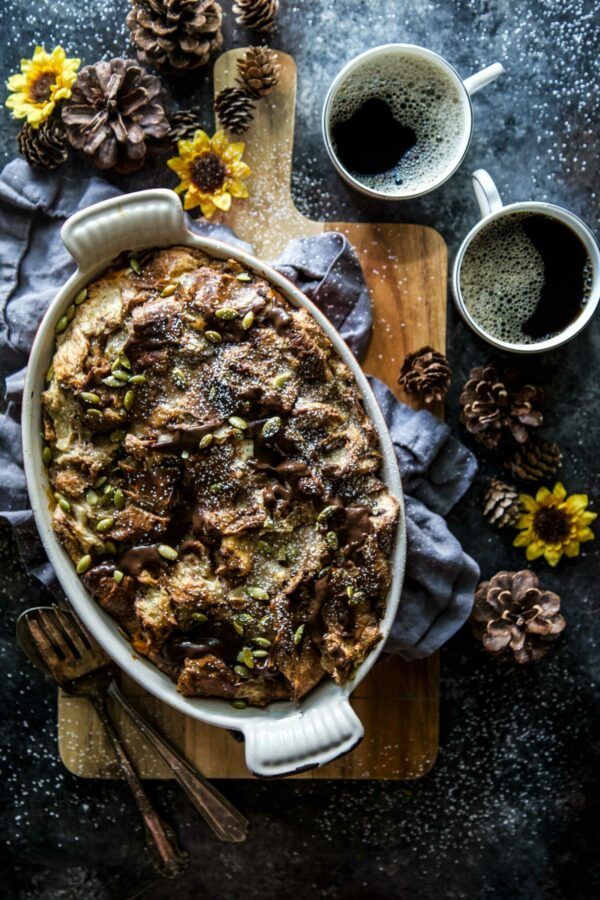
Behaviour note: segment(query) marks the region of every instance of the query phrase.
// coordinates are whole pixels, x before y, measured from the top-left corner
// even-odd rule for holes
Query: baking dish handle
[[[302,710],[299,714],[275,720],[257,718],[243,723],[242,728],[244,733],[246,762],[248,767],[255,775],[267,778],[294,774],[325,764],[350,751],[361,741],[364,735],[363,725],[351,706],[348,697],[341,696],[327,702]]]
[[[165,189],[154,189],[127,194],[95,204],[74,214],[64,224],[61,231],[62,241],[82,272],[95,267],[100,263],[109,261],[125,250],[134,250],[141,247],[172,245],[185,238],[187,232],[185,228],[183,210],[179,198],[173,191]]]

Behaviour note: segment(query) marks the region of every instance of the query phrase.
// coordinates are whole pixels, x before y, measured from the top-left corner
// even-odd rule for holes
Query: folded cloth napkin
[[[7,377],[7,407],[0,423],[0,515],[12,523],[26,568],[51,590],[61,591],[37,535],[28,502],[21,452],[20,405],[25,365],[39,321],[58,288],[71,274],[75,265],[60,240],[60,229],[66,217],[91,204],[120,194],[116,188],[97,178],[70,180],[56,173],[37,172],[20,159],[7,164],[0,177],[0,269],[3,275],[0,290],[0,360]],[[449,427],[426,411],[416,412],[398,401],[385,385],[373,378],[369,379],[386,418],[400,465],[405,493],[408,548],[405,584],[399,610],[385,649],[411,660],[432,654],[464,623],[470,612],[479,570],[449,531],[443,517],[469,488],[477,468],[473,455],[450,435]],[[274,265],[305,292],[329,318],[358,357],[366,348],[372,324],[371,299],[356,255],[343,234],[330,233],[291,241]],[[192,230],[250,250],[226,227],[189,219],[187,224]]]

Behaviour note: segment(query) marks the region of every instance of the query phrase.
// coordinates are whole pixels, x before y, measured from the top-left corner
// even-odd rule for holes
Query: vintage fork
[[[171,748],[161,735],[152,728],[121,693],[114,678],[116,668],[72,611],[54,607],[32,609],[22,614],[17,624],[17,634],[22,647],[36,665],[43,659],[42,669],[49,674],[68,692],[88,697],[94,705],[105,727],[108,718],[110,740],[118,739],[106,708],[105,698],[107,694],[115,700],[162,757],[199,812],[221,840],[235,842],[244,841],[247,835],[248,822],[236,808]]]

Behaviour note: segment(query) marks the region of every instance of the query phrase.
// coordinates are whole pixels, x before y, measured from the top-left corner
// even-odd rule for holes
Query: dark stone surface
[[[0,723],[6,806],[2,814],[4,897],[51,900],[121,900],[125,898],[293,898],[303,893],[322,898],[562,898],[587,900],[600,894],[600,868],[597,852],[600,756],[598,542],[586,545],[580,559],[563,561],[556,570],[534,564],[546,585],[561,594],[569,627],[549,659],[534,669],[498,668],[475,644],[466,628],[442,652],[442,724],[440,754],[434,769],[419,781],[408,783],[227,783],[221,786],[252,822],[250,839],[241,847],[217,844],[179,790],[169,784],[151,784],[150,791],[193,859],[189,871],[175,884],[158,880],[142,852],[142,834],[126,788],[122,784],[81,781],[65,772],[56,754],[55,691],[22,659],[13,642],[14,620],[31,596],[31,585],[15,558],[14,548],[4,527],[1,555],[3,702],[6,712]],[[294,54],[300,67],[294,188],[299,208],[313,216],[424,222],[440,230],[452,254],[477,215],[469,184],[469,171],[483,165],[495,176],[504,200],[549,199],[569,207],[598,227],[598,130],[594,118],[600,102],[598,8],[595,0],[336,0],[284,1],[274,45]],[[465,164],[452,180],[431,196],[411,204],[382,206],[360,199],[338,180],[326,160],[319,133],[319,114],[326,87],[342,63],[363,49],[390,41],[418,42],[442,53],[465,75],[495,59],[505,64],[507,76],[475,97],[475,136]],[[599,317],[567,348],[532,360],[524,370],[548,391],[547,431],[561,442],[565,457],[561,478],[569,489],[599,498],[598,448]],[[37,43],[61,43],[85,61],[129,52],[124,20],[127,0],[5,0],[0,11],[2,81]],[[523,555],[511,547],[511,535],[495,532],[481,518],[480,505],[487,478],[502,471],[499,457],[479,454],[482,464],[477,483],[450,522],[487,577],[499,569],[523,567]],[[468,331],[449,308],[449,354],[455,376],[446,416],[458,434],[457,397],[470,367],[498,357]],[[209,77],[205,73],[173,86],[174,102],[207,101]],[[5,113],[0,141],[2,161],[13,157],[16,126]],[[226,47],[246,42],[246,35],[234,26],[227,1]],[[172,184],[166,170],[159,165],[135,184]]]

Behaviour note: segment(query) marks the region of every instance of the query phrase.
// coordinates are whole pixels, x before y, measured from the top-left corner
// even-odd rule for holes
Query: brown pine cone
[[[175,144],[180,140],[192,139],[196,130],[203,130],[201,118],[201,113],[199,108],[192,108],[188,110],[181,110],[174,113],[169,120],[170,128],[166,139]]]
[[[49,170],[55,169],[67,160],[69,153],[69,148],[62,120],[59,116],[53,115],[37,128],[33,128],[30,124],[26,123],[22,126],[17,138],[19,151],[29,164]]]
[[[279,0],[238,0],[233,6],[233,12],[237,15],[236,23],[250,30],[265,32],[271,32],[275,26],[275,22],[279,7]]]
[[[504,467],[516,478],[525,481],[538,481],[551,478],[555,475],[561,465],[562,455],[559,445],[555,442],[541,438],[539,439],[530,439],[525,445],[515,445],[511,457],[504,463]]]
[[[483,513],[488,522],[501,528],[507,525],[515,525],[521,513],[521,509],[518,492],[514,486],[507,484],[496,478],[492,478],[484,499],[484,506]]]
[[[214,107],[222,127],[230,131],[234,134],[240,134],[247,130],[252,120],[255,108],[254,103],[248,92],[236,87],[229,87],[223,89],[217,96],[214,103]]]
[[[461,406],[460,420],[477,441],[490,449],[496,448],[503,436],[510,435],[518,443],[525,443],[529,437],[529,429],[541,426],[544,415],[536,408],[543,400],[543,392],[540,388],[527,384],[517,388],[517,373],[511,369],[505,370],[501,378],[493,366],[473,368],[458,401]]]
[[[451,371],[446,357],[441,353],[428,346],[426,346],[408,355],[405,359],[398,378],[398,382],[403,385],[408,393],[418,395],[427,403],[443,400],[449,387],[451,378]]]
[[[128,173],[139,169],[144,163],[149,143],[166,136],[169,130],[169,124],[162,102],[162,87],[157,77],[150,74],[135,61],[118,58],[84,67],[79,73],[70,98],[63,104],[62,117],[70,144],[84,153],[90,162],[100,169],[114,168],[117,172]]]
[[[489,581],[480,583],[476,591],[471,621],[475,637],[480,640],[486,650],[501,659],[509,659],[512,654],[518,663],[537,662],[546,654],[551,644],[566,627],[565,619],[560,614],[560,597],[554,593],[540,588],[537,576],[530,569],[517,572],[499,572]]]
[[[212,53],[222,47],[223,39],[221,30],[222,12],[220,4],[214,0],[130,0],[132,7],[127,16],[127,24],[130,30],[132,42],[136,45],[138,58],[145,64],[151,64],[168,73],[179,75],[207,64]]]
[[[240,86],[257,99],[265,96],[276,86],[279,80],[280,67],[277,62],[277,54],[268,47],[249,47],[241,58],[237,59],[237,66],[240,77],[236,80]]]

